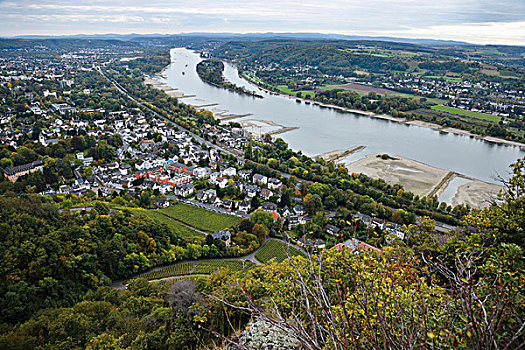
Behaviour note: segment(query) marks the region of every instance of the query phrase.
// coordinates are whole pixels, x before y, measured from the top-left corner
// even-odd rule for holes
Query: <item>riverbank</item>
[[[386,120],[394,121],[395,122],[427,128],[438,131],[475,138],[486,142],[519,147],[525,150],[525,143],[507,140],[490,136],[482,136],[465,130],[449,127],[445,127],[441,125],[419,120],[408,120],[405,118],[394,117],[386,114],[379,114],[372,112],[343,107],[335,105],[322,103],[317,101],[293,96],[279,92],[275,92],[267,89],[259,85],[256,81],[245,76],[239,73],[239,76],[244,79],[253,84],[266,93],[284,97],[305,103],[310,103],[317,106],[339,110],[345,112]]]
[[[396,156],[391,159],[384,159],[379,155],[371,154],[363,158],[346,165],[350,173],[362,173],[373,178],[380,178],[389,184],[393,185],[398,184],[402,185],[404,189],[420,196],[426,196],[438,185],[447,174],[447,170],[440,169],[426,164],[409,159]]]
[[[435,196],[439,198],[442,193],[448,188],[456,177],[460,177],[470,180],[467,184],[462,185],[458,187],[448,204],[455,206],[461,204],[468,205],[472,208],[480,209],[490,204],[503,187],[460,174],[431,166],[417,161],[397,156],[387,159],[383,159],[380,155],[372,154],[362,159],[346,165],[350,172],[357,173],[362,173],[373,178],[379,178],[391,185],[400,184],[404,189],[420,196]]]

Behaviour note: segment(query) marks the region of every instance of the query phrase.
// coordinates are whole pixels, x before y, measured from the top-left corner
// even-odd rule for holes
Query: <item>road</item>
[[[152,269],[135,274],[127,278],[115,281],[112,283],[111,287],[115,289],[126,289],[124,283],[129,280],[137,277],[146,272],[154,271],[171,266],[178,265],[184,263],[193,262],[197,263],[198,262],[213,260],[220,260],[224,261],[231,260],[240,260],[249,261],[257,265],[263,264],[255,258],[255,254],[264,246],[261,246],[253,252],[247,255],[241,257],[233,258],[215,259],[207,258],[209,259],[186,260],[177,262],[172,264],[160,266]],[[173,276],[176,277],[181,277],[179,276]]]
[[[245,161],[245,159],[238,154],[241,153],[237,150],[234,151],[217,145],[209,141],[204,139],[191,131],[187,129],[182,127],[169,119],[165,117],[141,102],[127,92],[128,91],[117,82],[111,79],[103,73],[100,67],[97,67],[97,71],[114,86],[117,90],[128,98],[136,103],[140,106],[150,111],[158,118],[166,122],[171,125],[177,130],[186,132],[202,144],[203,142],[207,147],[212,148],[219,150],[224,154],[234,155],[239,160]]]

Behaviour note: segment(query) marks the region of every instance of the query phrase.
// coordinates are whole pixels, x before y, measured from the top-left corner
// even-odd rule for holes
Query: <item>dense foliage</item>
[[[247,90],[243,87],[237,85],[226,80],[223,75],[224,67],[224,62],[217,60],[204,60],[196,65],[197,72],[201,79],[206,82],[216,86],[221,87],[237,92],[250,95],[257,97],[263,97],[253,92]]]

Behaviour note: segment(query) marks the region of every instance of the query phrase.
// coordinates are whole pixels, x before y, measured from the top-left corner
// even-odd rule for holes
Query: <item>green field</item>
[[[194,230],[176,221],[169,218],[165,215],[161,213],[157,210],[148,210],[140,208],[124,208],[131,211],[135,215],[143,215],[148,217],[154,220],[167,225],[172,231],[180,235],[184,239],[188,241],[197,241],[195,240],[204,241],[205,235],[200,232]],[[118,209],[124,209],[123,207]]]
[[[281,262],[288,258],[287,249],[290,256],[295,256],[299,255],[304,256],[306,255],[298,249],[291,246],[286,247],[286,243],[279,240],[269,239],[261,249],[255,254],[255,258],[261,262],[265,263],[274,258],[277,262]]]
[[[478,119],[495,122],[499,122],[501,119],[501,117],[492,115],[465,110],[452,107],[444,106],[432,106],[431,109],[435,110],[468,117]]]
[[[396,96],[414,99],[418,99],[425,98],[428,103],[435,104],[442,104],[448,101],[449,100],[444,99],[434,98],[427,97],[404,93],[395,93],[394,95]]]
[[[254,266],[253,262],[238,260],[205,260],[207,261],[191,262],[185,262],[161,268],[141,274],[138,277],[152,280],[170,277],[194,275],[209,275],[223,268],[233,271],[239,271],[243,269],[248,269]]]
[[[448,82],[462,82],[462,78],[455,77],[443,76],[424,76],[424,78],[441,79],[443,79],[447,81]]]
[[[166,208],[158,210],[158,212],[202,231],[208,232],[212,232],[238,225],[243,219],[238,217],[214,212],[201,208],[182,203],[178,203]]]
[[[309,96],[311,98],[313,98],[315,96],[315,92],[306,90],[296,91],[295,91],[291,89],[286,85],[278,85],[277,87],[282,93],[294,96],[296,96],[297,92],[301,92],[302,95],[301,98],[306,98],[304,97]]]

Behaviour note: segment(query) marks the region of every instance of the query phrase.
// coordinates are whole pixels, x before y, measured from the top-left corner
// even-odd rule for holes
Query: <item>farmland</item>
[[[488,114],[480,113],[467,110],[460,109],[452,107],[444,106],[433,106],[432,109],[440,111],[467,117],[479,119],[488,121],[497,122],[501,120],[501,117],[495,116]]]
[[[200,230],[207,232],[212,232],[238,225],[242,220],[241,218],[229,215],[214,212],[182,203],[178,203],[167,208],[158,210],[158,213],[164,214],[168,217],[179,221]]]
[[[204,239],[204,235],[184,225],[179,222],[172,219],[161,213],[157,210],[148,210],[140,208],[125,208],[131,211],[135,215],[143,215],[148,217],[154,220],[167,225],[172,231],[180,235],[180,237],[184,239],[195,243],[202,242]]]
[[[236,260],[207,260],[195,262],[193,261],[180,263],[164,267],[141,274],[137,277],[145,278],[151,280],[180,276],[197,275],[209,275],[223,268],[233,271],[238,271],[244,269],[248,269],[254,266],[254,264],[248,261]]]
[[[294,96],[299,92],[301,92],[301,97],[307,97],[312,98],[315,96],[315,92],[306,90],[296,91],[291,89],[286,85],[278,85],[277,87],[282,93]]]
[[[328,85],[322,88],[327,90],[338,89],[349,90],[354,91],[361,95],[366,95],[370,92],[375,92],[381,95],[389,95],[408,98],[418,99],[425,98],[427,102],[434,104],[441,104],[446,102],[446,100],[442,99],[425,97],[412,94],[403,93],[388,89],[361,84],[351,83],[348,83],[340,85]]]
[[[269,239],[261,249],[255,254],[255,258],[263,263],[267,262],[274,258],[277,262],[281,262],[288,258],[288,254],[291,256],[295,256],[299,255],[304,256],[305,254],[298,249],[286,244],[282,241],[273,239]]]

